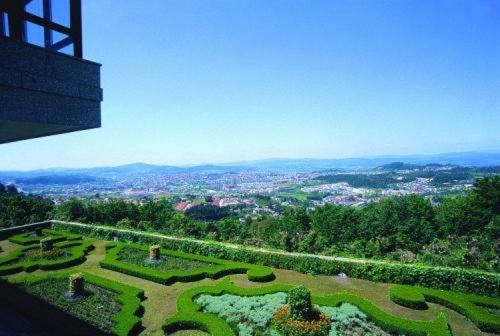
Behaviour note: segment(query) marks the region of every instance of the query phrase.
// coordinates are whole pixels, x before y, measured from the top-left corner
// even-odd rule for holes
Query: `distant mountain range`
[[[243,172],[305,172],[329,170],[367,170],[396,162],[400,162],[411,165],[440,164],[446,164],[471,167],[500,166],[500,153],[476,152],[462,152],[460,153],[448,153],[429,155],[383,156],[333,159],[288,159],[284,158],[234,162],[225,164],[208,164],[188,166],[179,166],[157,165],[142,163],[135,163],[111,167],[79,168],[55,168],[26,171],[0,171],[0,181],[14,181],[23,183],[46,184],[59,180],[59,184],[71,183],[75,181],[81,183],[95,181],[95,179],[122,178],[138,176],[173,174]],[[63,180],[54,177],[66,176]]]

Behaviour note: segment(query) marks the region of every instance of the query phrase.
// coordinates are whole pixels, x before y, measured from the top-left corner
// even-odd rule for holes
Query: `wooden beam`
[[[67,37],[55,43],[50,45],[49,49],[52,50],[57,51],[73,43],[72,37],[70,36]]]
[[[71,32],[70,36],[73,38],[73,42],[74,56],[81,58],[83,57],[82,36],[82,21],[81,4],[81,0],[70,0],[70,24]]]
[[[44,20],[52,22],[52,7],[51,0],[43,0],[43,18]],[[44,45],[46,48],[52,46],[53,38],[52,30],[48,27],[45,25],[43,26],[44,30]]]

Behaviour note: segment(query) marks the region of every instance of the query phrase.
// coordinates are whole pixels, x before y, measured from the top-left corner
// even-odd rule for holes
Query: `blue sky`
[[[0,169],[27,169],[59,166],[74,167],[122,164],[138,161],[162,164],[184,164],[204,162],[221,162],[274,157],[304,157],[327,158],[392,154],[417,154],[475,150],[500,150],[500,2],[476,0],[321,1],[317,0],[223,0],[208,1],[178,0],[118,1],[83,1],[84,57],[102,63],[102,82],[104,97],[101,129],[0,145]]]

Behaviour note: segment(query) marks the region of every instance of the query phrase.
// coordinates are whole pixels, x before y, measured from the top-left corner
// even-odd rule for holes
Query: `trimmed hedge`
[[[122,309],[113,318],[115,325],[112,330],[114,334],[121,336],[126,336],[138,333],[142,328],[140,315],[141,317],[143,310],[141,302],[144,298],[144,291],[140,289],[111,280],[100,277],[89,273],[83,272],[85,281],[87,282],[114,292],[119,295],[114,299],[122,305]],[[56,279],[69,277],[73,272],[63,271],[65,272],[59,272],[40,275],[33,275],[19,279],[16,279],[10,282],[17,285],[29,285],[52,278]],[[72,314],[69,310],[67,313]]]
[[[61,269],[77,265],[84,262],[86,253],[90,251],[93,247],[92,242],[84,240],[82,241],[64,241],[54,244],[55,247],[67,249],[69,256],[63,259],[55,260],[43,259],[36,261],[31,261],[17,262],[27,251],[39,248],[39,245],[32,245],[19,248],[13,251],[5,257],[0,258],[0,275],[7,275],[17,273],[23,271],[28,272],[32,272],[38,269],[45,270],[52,270]],[[6,265],[10,263],[12,265]]]
[[[415,287],[410,286],[396,285],[392,285],[389,290],[389,295],[391,300],[399,305],[414,309],[423,310],[428,308],[427,303],[426,305],[425,299],[422,293],[414,289]]]
[[[181,294],[177,301],[177,314],[167,320],[162,327],[167,334],[184,329],[199,329],[207,332],[214,336],[234,335],[234,333],[226,322],[221,318],[213,314],[201,312],[201,307],[194,300],[199,294],[210,294],[215,295],[230,294],[244,296],[257,296],[279,292],[288,292],[293,286],[287,285],[277,285],[255,288],[243,288],[235,286],[227,278],[215,286],[203,286],[190,289]],[[313,304],[336,307],[344,303],[354,304],[379,326],[388,332],[402,334],[409,336],[451,336],[444,313],[440,313],[434,321],[418,321],[397,317],[384,312],[368,300],[352,294],[344,293],[337,293],[324,296],[312,296]]]
[[[197,281],[206,278],[219,278],[226,275],[233,274],[246,273],[249,280],[254,281],[269,281],[274,279],[274,275],[272,269],[268,267],[254,265],[223,260],[211,257],[202,256],[176,251],[161,249],[161,254],[173,257],[200,261],[215,264],[215,266],[201,267],[190,271],[176,270],[163,271],[148,267],[132,264],[127,262],[121,261],[119,255],[123,248],[134,248],[148,252],[148,247],[136,244],[126,244],[117,242],[106,244],[106,258],[99,263],[101,267],[167,285],[177,282],[186,282]]]
[[[390,286],[390,299],[403,306],[412,308],[416,304],[421,305],[426,305],[425,301],[436,303],[447,307],[454,310],[467,317],[482,331],[500,333],[500,320],[498,316],[487,311],[485,307],[500,309],[500,300],[492,298],[481,296],[438,290],[420,287],[416,287],[397,285]]]
[[[359,260],[359,262],[326,259],[315,256],[298,256],[291,254],[282,254],[265,251],[258,251],[243,247],[233,248],[219,243],[203,242],[183,239],[177,240],[152,236],[148,233],[131,231],[125,232],[109,227],[98,227],[90,225],[77,225],[61,222],[52,222],[53,228],[61,228],[85,235],[103,239],[139,242],[147,244],[157,244],[159,241],[164,248],[229,260],[233,260],[308,273],[315,274],[335,275],[343,272],[351,277],[380,282],[414,285],[419,285],[425,287],[472,293],[496,297],[500,296],[500,274],[457,268],[436,267],[420,265]]]
[[[47,229],[43,229],[42,232],[45,236],[39,237],[33,236],[34,231],[27,232],[15,235],[8,238],[9,241],[17,244],[24,245],[31,245],[39,243],[41,239],[48,237],[52,237],[51,241],[54,243],[67,240],[68,241],[81,240],[83,236],[67,232],[63,232]]]

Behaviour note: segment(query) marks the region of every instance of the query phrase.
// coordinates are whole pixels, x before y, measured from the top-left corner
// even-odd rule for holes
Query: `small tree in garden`
[[[48,238],[45,238],[40,240],[40,250],[43,252],[49,251],[53,249],[53,244],[52,239]]]
[[[149,258],[151,260],[159,260],[160,258],[160,246],[158,245],[152,245],[151,247],[150,245]]]
[[[291,317],[295,320],[300,320],[304,321],[310,318],[312,311],[311,295],[310,291],[306,288],[302,286],[298,286],[290,290],[288,300],[290,307],[290,313]]]
[[[68,290],[70,297],[84,296],[84,277],[82,273],[78,273],[71,275],[69,278],[69,292]]]

